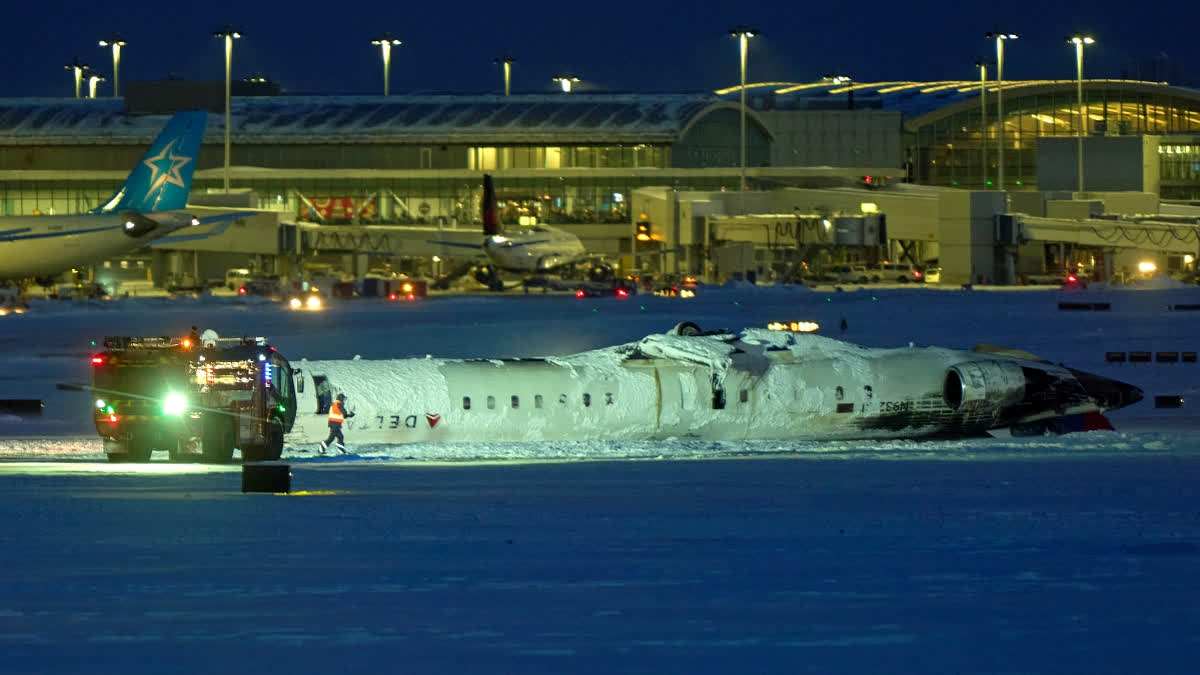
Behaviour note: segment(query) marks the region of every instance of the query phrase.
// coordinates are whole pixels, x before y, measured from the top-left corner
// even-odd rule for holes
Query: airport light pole
[[[388,96],[390,92],[390,56],[392,47],[401,45],[402,41],[396,38],[390,33],[385,32],[377,36],[371,40],[371,44],[380,46],[381,50],[383,64],[384,96]]]
[[[759,35],[759,31],[742,24],[740,24],[729,30],[730,35],[738,38],[739,44],[740,98],[740,178],[739,201],[741,214],[746,215],[745,202],[746,180],[746,72],[748,45],[749,38]]]
[[[1003,73],[1003,63],[1004,43],[1008,40],[1019,39],[1016,34],[1003,32],[996,30],[985,34],[986,38],[994,40],[996,45],[997,63],[997,127],[998,161],[997,186],[998,190],[1004,190],[1004,130],[1005,126],[1002,103]]]
[[[567,93],[571,92],[573,83],[581,82],[579,77],[565,74],[552,78],[552,80],[559,83],[561,88],[562,92]]]
[[[83,63],[76,57],[72,62],[65,65],[64,68],[73,71],[74,85],[74,94],[75,98],[81,98],[81,84],[84,78],[84,72],[91,69],[87,64]]]
[[[212,34],[216,38],[221,38],[224,42],[225,64],[225,99],[224,140],[224,190],[227,194],[230,190],[231,134],[231,65],[233,40],[242,38],[242,32],[227,24]]]
[[[1078,189],[1080,193],[1084,192],[1084,165],[1083,156],[1084,130],[1086,123],[1082,91],[1083,48],[1096,42],[1092,37],[1083,35],[1075,35],[1067,38],[1068,44],[1073,44],[1075,48],[1077,77],[1077,97],[1079,112],[1079,123],[1077,129],[1077,136],[1078,142],[1077,147]]]
[[[511,64],[516,62],[515,57],[505,54],[504,56],[494,59],[492,63],[503,64],[504,84],[504,94],[506,97],[510,95],[511,69]]]
[[[99,46],[103,47],[110,46],[112,51],[114,81],[113,88],[113,97],[119,97],[119,74],[120,56],[121,48],[127,44],[124,38],[118,33],[113,33],[107,38],[99,41]]]
[[[975,65],[980,69],[980,90],[981,112],[981,142],[980,147],[981,153],[982,179],[985,189],[988,183],[987,176],[987,154],[986,150],[987,146],[987,118],[986,95],[987,71],[987,63],[985,59],[978,58]]]
[[[88,84],[88,92],[89,90],[88,98],[92,99],[96,98],[97,88],[97,83],[104,81],[106,79],[94,71],[89,71],[87,78]]]

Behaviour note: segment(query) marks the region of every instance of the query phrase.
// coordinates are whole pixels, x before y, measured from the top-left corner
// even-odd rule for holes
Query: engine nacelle
[[[948,408],[955,410],[973,411],[982,408],[992,409],[1018,403],[1024,398],[1026,380],[1021,365],[1008,361],[972,361],[953,366],[947,371],[943,388],[943,399]]]
[[[159,224],[158,222],[135,211],[133,210],[120,212],[123,219],[123,230],[124,234],[135,239],[147,234],[158,228]]]

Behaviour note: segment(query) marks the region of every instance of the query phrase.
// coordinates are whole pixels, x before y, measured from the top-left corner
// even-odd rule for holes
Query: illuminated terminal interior
[[[1200,132],[1200,91],[1153,82],[1105,79],[1082,80],[1082,118],[1076,80],[1023,80],[1002,82],[1006,189],[1037,189],[1037,137],[1076,137],[1082,129],[1085,136],[1161,136],[1162,198],[1189,199],[1200,197],[1200,165],[1192,161],[1200,140],[1187,137]],[[747,95],[756,110],[890,110],[902,114],[904,160],[911,183],[981,189],[995,185],[998,171],[998,141],[997,92],[1001,85],[993,79],[921,82],[897,81],[843,84],[830,82],[796,84],[777,82],[747,85]],[[731,99],[738,95],[738,86],[716,92]]]
[[[585,94],[334,96],[233,96],[231,107],[232,166],[224,168],[224,115],[210,113],[192,190],[192,204],[254,207],[278,214],[278,222],[322,226],[401,225],[471,230],[480,220],[481,174],[494,174],[504,223],[564,225],[603,255],[633,255],[632,225],[646,214],[634,205],[635,193],[651,190],[736,197],[707,197],[713,218],[731,216],[737,199],[752,194],[847,188],[880,190],[878,198],[821,199],[860,216],[857,204],[878,202],[887,213],[890,243],[883,256],[907,255],[914,262],[937,258],[938,214],[917,203],[937,204],[938,194],[909,190],[905,203],[883,198],[889,184],[904,183],[936,189],[995,191],[1000,178],[999,82],[986,80],[856,82],[840,78],[807,83],[771,82],[746,85],[746,110],[740,107],[741,87],[684,94]],[[1094,174],[1088,190],[1141,192],[1165,199],[1200,199],[1200,91],[1154,82],[1092,78],[1081,82],[1083,104],[1080,108],[1076,80],[1003,81],[1003,188],[1021,205],[1020,193],[1073,190],[1060,169],[1051,188],[1045,163],[1051,143],[1083,136],[1090,143],[1124,139],[1148,142],[1145,161],[1157,156],[1153,184],[1103,188]],[[0,209],[5,215],[78,213],[94,207],[113,193],[174,109],[200,106],[219,113],[208,98],[189,106],[177,94],[157,96],[149,82],[140,95],[132,82],[123,99],[0,99]],[[799,195],[754,200],[752,204],[779,210],[740,213],[803,213],[822,220]],[[192,262],[171,261],[169,267],[224,269],[247,257],[204,253],[193,247]],[[769,234],[756,243],[755,259],[782,259]],[[728,221],[722,230],[756,238],[763,227]],[[693,241],[694,255],[682,259],[693,269],[711,253]],[[324,246],[345,256],[364,252],[326,238]],[[246,248],[268,258],[291,246]],[[1121,171],[1141,170],[1123,156]],[[672,241],[655,239],[653,245],[670,250]],[[149,257],[131,264],[149,267]]]

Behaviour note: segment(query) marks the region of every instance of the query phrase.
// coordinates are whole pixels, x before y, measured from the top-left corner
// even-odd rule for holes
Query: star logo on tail
[[[180,171],[186,164],[192,161],[192,157],[174,154],[173,150],[178,141],[171,141],[157,155],[150,157],[142,162],[152,170],[147,193],[147,197],[161,188],[165,182],[181,187],[185,187]]]
[[[441,416],[440,414],[434,414],[426,413],[425,416],[430,428],[433,429],[440,422]]]

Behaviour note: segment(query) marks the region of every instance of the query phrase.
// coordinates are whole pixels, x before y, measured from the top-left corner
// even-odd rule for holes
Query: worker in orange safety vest
[[[345,394],[339,393],[330,408],[328,418],[328,425],[330,429],[329,437],[320,443],[319,454],[324,455],[330,443],[336,442],[336,447],[341,454],[346,454],[342,429],[342,423],[347,419],[353,417],[355,413],[346,411],[344,405],[347,398]]]

